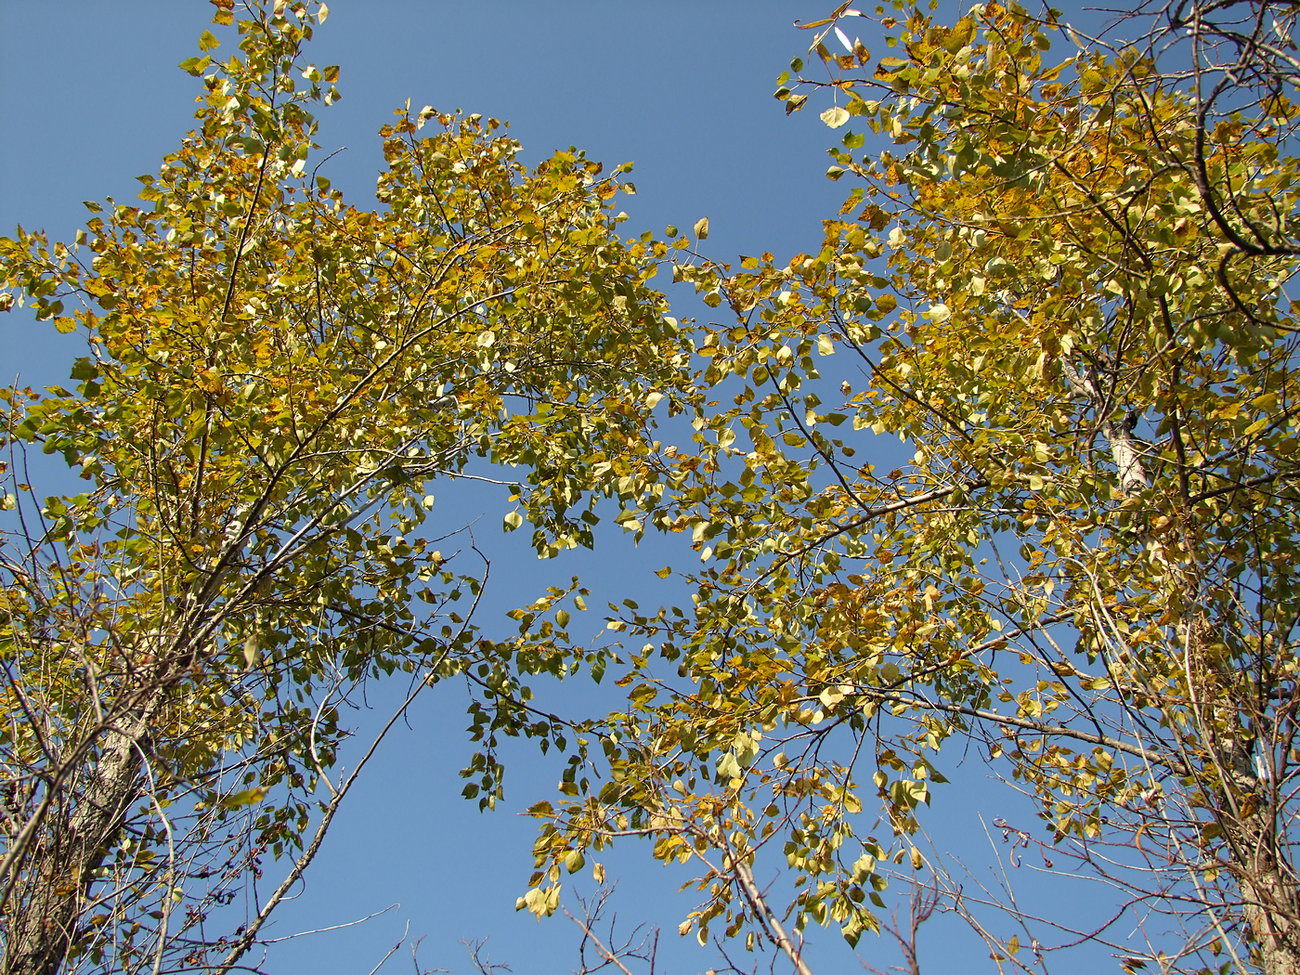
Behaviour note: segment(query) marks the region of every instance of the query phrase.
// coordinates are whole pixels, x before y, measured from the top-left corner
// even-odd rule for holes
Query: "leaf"
[[[738,778],[743,775],[743,770],[735,754],[729,751],[720,758],[717,764],[717,770],[719,778],[723,780]]]
[[[221,799],[219,804],[223,809],[234,810],[261,803],[270,791],[264,787],[256,787],[229,794]]]
[[[709,221],[707,217],[699,220],[695,223],[693,229],[695,237],[700,240],[707,239],[709,232]]]
[[[213,15],[213,22],[220,25],[230,25],[233,21],[233,12],[234,0],[208,0],[216,9]]]
[[[845,108],[836,106],[825,110],[821,113],[820,117],[825,124],[831,128],[839,128],[848,122],[851,117],[849,112]]]
[[[250,669],[256,666],[261,656],[261,636],[259,632],[255,630],[246,638],[243,651],[245,666]]]

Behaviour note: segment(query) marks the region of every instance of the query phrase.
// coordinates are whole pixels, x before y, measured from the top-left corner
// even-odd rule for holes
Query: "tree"
[[[689,532],[703,566],[684,575],[691,602],[646,613],[628,604],[609,623],[646,644],[626,678],[630,708],[607,719],[604,778],[581,794],[539,804],[538,869],[527,905],[544,913],[567,860],[626,836],[650,837],[656,859],[698,863],[703,903],[682,930],[771,940],[800,966],[798,932],[809,922],[838,925],[851,942],[880,926],[888,882],[913,880],[978,927],[1000,969],[1035,970],[1068,941],[1110,945],[1128,970],[1300,972],[1300,897],[1295,864],[1298,678],[1297,307],[1287,295],[1298,257],[1295,5],[1248,0],[1187,0],[1158,7],[1097,38],[1012,3],[981,3],[950,26],[903,2],[876,14],[886,57],[852,36],[870,19],[845,4],[816,24],[810,65],[796,58],[776,94],[792,112],[823,91],[835,99],[821,117],[842,135],[829,176],[859,179],[816,254],[677,266],[728,322],[700,327],[692,441],[663,448],[677,479],[640,520],[667,532]],[[943,769],[976,754],[1009,788],[1032,797],[1043,826],[1004,826],[1067,873],[1099,879],[1115,903],[1109,922],[1086,932],[1007,904],[991,914],[976,907],[920,840],[924,805],[943,799]],[[755,880],[762,870],[789,868],[790,897]]]
[[[404,109],[381,132],[386,160],[373,213],[347,204],[313,160],[314,106],[335,100],[338,69],[307,64],[302,50],[328,8],[303,0],[215,2],[216,22],[239,40],[223,59],[211,32],[183,67],[201,83],[196,127],[143,185],[142,204],[88,204],[93,216],[69,246],[23,230],[0,241],[4,309],[25,305],[60,330],[84,333],[89,352],[72,367],[73,389],[5,390],[0,432],[7,452],[0,630],[4,851],[0,874],[4,972],[25,975],[78,971],[232,970],[257,943],[260,928],[310,863],[359,770],[335,771],[345,727],[339,712],[370,678],[409,673],[409,702],[424,688],[458,674],[468,683],[480,754],[472,787],[489,806],[499,792],[498,734],[562,740],[563,726],[528,706],[527,676],[604,667],[602,654],[554,654],[576,586],[558,586],[529,607],[529,620],[546,615],[552,639],[483,640],[471,619],[486,569],[467,531],[429,524],[431,481],[472,476],[478,459],[518,473],[506,524],[532,524],[542,554],[590,541],[591,508],[630,471],[653,483],[647,416],[689,354],[650,280],[664,245],[620,238],[609,206],[619,184],[574,150],[526,170],[496,120]],[[25,452],[38,445],[84,478],[87,490],[34,501]]]

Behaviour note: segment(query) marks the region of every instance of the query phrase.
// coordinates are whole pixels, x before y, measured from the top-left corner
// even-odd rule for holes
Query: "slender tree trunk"
[[[1271,822],[1262,828],[1254,827],[1249,819],[1232,831],[1232,847],[1239,863],[1240,888],[1244,899],[1243,914],[1254,934],[1254,942],[1259,954],[1259,966],[1266,975],[1300,975],[1300,891],[1295,878],[1286,874],[1275,855]],[[1266,821],[1271,817],[1262,809],[1258,817]]]
[[[1220,795],[1221,820],[1243,902],[1242,915],[1254,934],[1253,944],[1259,953],[1257,963],[1265,975],[1300,975],[1300,890],[1294,877],[1285,872],[1276,847],[1277,836],[1268,806],[1244,818],[1238,804]],[[1138,446],[1128,429],[1102,412],[1103,396],[1096,382],[1067,366],[1065,376],[1075,390],[1090,398],[1098,410],[1099,429],[1107,443],[1124,493],[1136,493],[1149,485]],[[1226,689],[1209,677],[1200,658],[1200,640],[1192,638],[1193,625],[1186,636],[1188,660],[1187,683],[1196,709],[1225,709],[1207,722],[1202,718],[1203,739],[1213,743],[1215,727],[1238,728],[1237,703],[1223,697]],[[1236,754],[1241,748],[1236,740],[1221,757],[1228,769],[1247,776],[1253,775],[1249,752]]]
[[[65,789],[66,798],[51,805],[22,863],[14,865],[18,876],[9,902],[8,938],[0,963],[0,975],[57,975],[74,943],[87,894],[130,809],[141,799],[142,754],[140,748],[151,707],[122,723],[105,733],[95,762],[80,775],[82,782]]]
[[[1268,975],[1300,975],[1300,927],[1295,916],[1296,887],[1274,871],[1242,887],[1248,901],[1244,913],[1256,934],[1261,968]]]

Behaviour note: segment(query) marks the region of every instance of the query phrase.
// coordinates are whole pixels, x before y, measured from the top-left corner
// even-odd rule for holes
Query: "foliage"
[[[302,50],[327,7],[302,0],[235,6],[218,0],[216,22],[237,37],[237,50],[205,31],[198,55],[181,64],[201,84],[196,128],[143,184],[140,205],[87,203],[93,215],[70,246],[24,230],[0,241],[0,279],[6,307],[25,306],[61,331],[84,334],[89,352],[72,367],[73,389],[6,390],[0,424],[7,451],[0,632],[4,849],[2,883],[5,972],[227,970],[255,943],[258,929],[307,865],[352,780],[333,771],[347,729],[339,715],[367,678],[409,672],[412,691],[463,674],[485,753],[475,762],[484,806],[499,794],[496,735],[559,736],[560,727],[527,711],[526,675],[604,666],[600,655],[560,657],[550,644],[563,635],[565,586],[546,594],[530,614],[555,620],[551,641],[481,641],[470,618],[485,569],[468,534],[433,522],[432,481],[504,471],[514,486],[508,525],[532,524],[541,554],[591,542],[592,507],[634,469],[650,491],[656,476],[645,430],[651,408],[679,373],[686,352],[659,294],[647,287],[664,245],[620,238],[610,204],[620,187],[577,151],[560,152],[530,171],[495,120],[405,109],[381,131],[387,167],[378,179],[379,210],[351,206],[313,161],[314,105],[335,100],[338,69],[305,63]],[[25,471],[27,447],[37,445],[77,470],[87,489],[35,501]],[[256,881],[267,871],[278,885],[269,897]]]
[[[565,867],[621,836],[650,837],[657,860],[700,863],[701,906],[682,931],[786,941],[779,919],[837,925],[851,942],[879,926],[886,884],[909,864],[923,887],[955,883],[919,847],[923,807],[942,798],[943,769],[970,755],[1035,802],[1045,829],[1016,832],[1069,872],[1103,879],[1116,910],[1091,940],[1159,971],[1298,970],[1300,932],[1295,859],[1298,559],[1296,422],[1300,391],[1296,307],[1286,296],[1300,248],[1297,220],[1295,5],[1187,2],[1125,24],[1138,38],[1116,45],[993,1],[946,27],[905,3],[876,17],[888,51],[879,58],[847,33],[867,19],[845,5],[817,24],[811,65],[797,59],[776,93],[794,111],[820,90],[836,100],[821,117],[842,135],[829,176],[859,179],[816,254],[677,266],[729,323],[700,328],[692,439],[663,449],[678,478],[643,521],[690,537],[703,565],[688,575],[690,603],[646,613],[625,605],[609,625],[646,643],[625,679],[630,709],[608,718],[605,779],[580,795],[533,807],[543,824],[529,908],[549,910]],[[1056,944],[1076,939],[1008,906],[1003,917],[973,916],[999,965],[1034,970]],[[753,877],[769,856],[789,868],[794,886],[788,904],[767,905]]]

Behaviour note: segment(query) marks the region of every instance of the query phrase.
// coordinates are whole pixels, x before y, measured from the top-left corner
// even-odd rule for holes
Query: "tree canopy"
[[[1255,3],[1179,4],[1119,25],[1140,35],[1116,47],[1014,4],[986,3],[950,25],[904,3],[870,18],[845,5],[818,23],[809,64],[796,58],[776,94],[793,111],[829,95],[822,119],[842,136],[829,176],[856,182],[817,254],[678,267],[727,320],[698,330],[694,437],[668,451],[680,474],[674,491],[645,518],[667,532],[689,532],[703,566],[688,573],[692,602],[650,613],[626,612],[613,624],[651,643],[629,680],[631,710],[610,716],[610,779],[586,796],[533,810],[547,822],[537,848],[545,863],[625,833],[653,836],[655,857],[698,863],[706,902],[684,927],[789,940],[776,919],[838,925],[849,940],[880,927],[886,884],[904,874],[977,925],[999,963],[1032,970],[1058,945],[1078,940],[1071,920],[1004,905],[1000,924],[961,902],[960,881],[920,848],[918,808],[946,800],[943,770],[978,754],[995,776],[1034,798],[1048,833],[1021,822],[1016,834],[1059,866],[1108,884],[1115,911],[1090,937],[1160,971],[1297,970],[1300,940],[1294,848],[1296,764],[1296,307],[1286,295],[1297,257],[1293,9]],[[756,863],[794,874],[789,902],[764,905],[752,880]],[[890,434],[907,446],[898,462],[877,463]],[[874,19],[885,57],[854,36]],[[1124,938],[1136,921],[1150,940],[1136,948]]]
[[[1127,970],[1300,972],[1300,899],[1294,851],[1297,777],[1297,310],[1288,293],[1299,252],[1295,4],[1193,0],[1128,14],[1093,36],[1058,13],[989,1],[950,21],[905,0],[869,12],[846,4],[805,25],[812,44],[777,82],[787,112],[815,110],[837,137],[829,177],[853,185],[815,254],[708,259],[707,219],[689,235],[623,237],[612,204],[621,183],[573,149],[528,169],[495,119],[404,108],[384,130],[378,209],[357,209],[319,172],[313,111],[336,98],[337,69],[309,64],[303,49],[328,9],[306,0],[215,1],[219,27],[183,65],[202,87],[196,127],[145,184],[140,205],[101,204],[71,245],[21,230],[0,242],[0,288],[43,320],[88,337],[69,389],[6,390],[0,426],[8,452],[0,647],[4,685],[4,972],[226,970],[245,964],[263,924],[310,863],[359,770],[336,771],[343,707],[370,679],[409,673],[410,695],[456,675],[472,687],[469,796],[490,807],[501,793],[500,739],[526,735],[569,756],[558,795],[537,799],[536,873],[518,905],[544,916],[561,907],[561,881],[615,843],[646,838],[657,861],[692,864],[701,904],[679,927],[704,943],[769,945],[804,974],[803,932],[831,925],[849,941],[888,930],[917,970],[917,926],[890,920],[902,896],[917,921],[941,910],[969,923],[1000,970],[1038,971],[1076,942],[1105,946]],[[431,485],[467,476],[509,482],[505,526],[529,530],[539,556],[595,544],[598,527],[680,539],[688,557],[661,570],[687,593],[678,605],[612,604],[606,644],[571,637],[570,614],[586,608],[584,580],[555,585],[511,612],[518,636],[489,638],[475,619],[484,561],[462,525],[441,523]],[[940,836],[926,836],[927,805],[963,801],[947,779],[961,762],[985,768],[1009,793],[1002,834],[1059,877],[1100,884],[1112,909],[1098,926],[971,890]],[[605,717],[554,716],[532,705],[531,677],[619,671],[620,705]],[[81,475],[88,489],[36,501],[22,471],[24,452],[40,446]],[[680,323],[651,279],[663,264],[705,302],[701,321]],[[599,964],[655,963],[601,946]],[[227,925],[236,898],[251,906],[247,925]]]
[[[91,203],[87,227],[70,246],[24,231],[0,241],[0,285],[61,331],[82,330],[90,350],[71,370],[75,388],[4,391],[5,505],[15,510],[2,556],[3,758],[7,840],[2,871],[7,971],[229,969],[255,941],[261,924],[305,867],[356,773],[334,774],[342,707],[368,678],[410,672],[412,691],[461,673],[477,688],[476,726],[486,745],[479,767],[486,805],[500,786],[491,736],[556,733],[522,708],[526,674],[571,672],[586,662],[539,645],[480,641],[472,617],[484,569],[463,526],[439,524],[431,483],[467,474],[475,459],[531,473],[507,518],[531,523],[544,553],[587,540],[595,497],[609,493],[609,467],[642,463],[652,391],[671,384],[688,351],[647,281],[656,271],[652,245],[619,238],[610,205],[619,183],[577,152],[561,152],[529,171],[495,119],[403,110],[382,132],[385,160],[375,212],[352,207],[312,163],[315,105],[332,101],[337,69],[306,64],[301,50],[327,12],[323,4],[279,2],[216,14],[238,37],[229,51],[209,32],[185,67],[202,88],[196,127],[141,190],[141,204]],[[87,482],[85,492],[32,501],[23,456],[33,447],[61,456]],[[236,935],[205,935],[236,898],[253,917]],[[278,886],[259,894],[256,881],[274,860]]]

